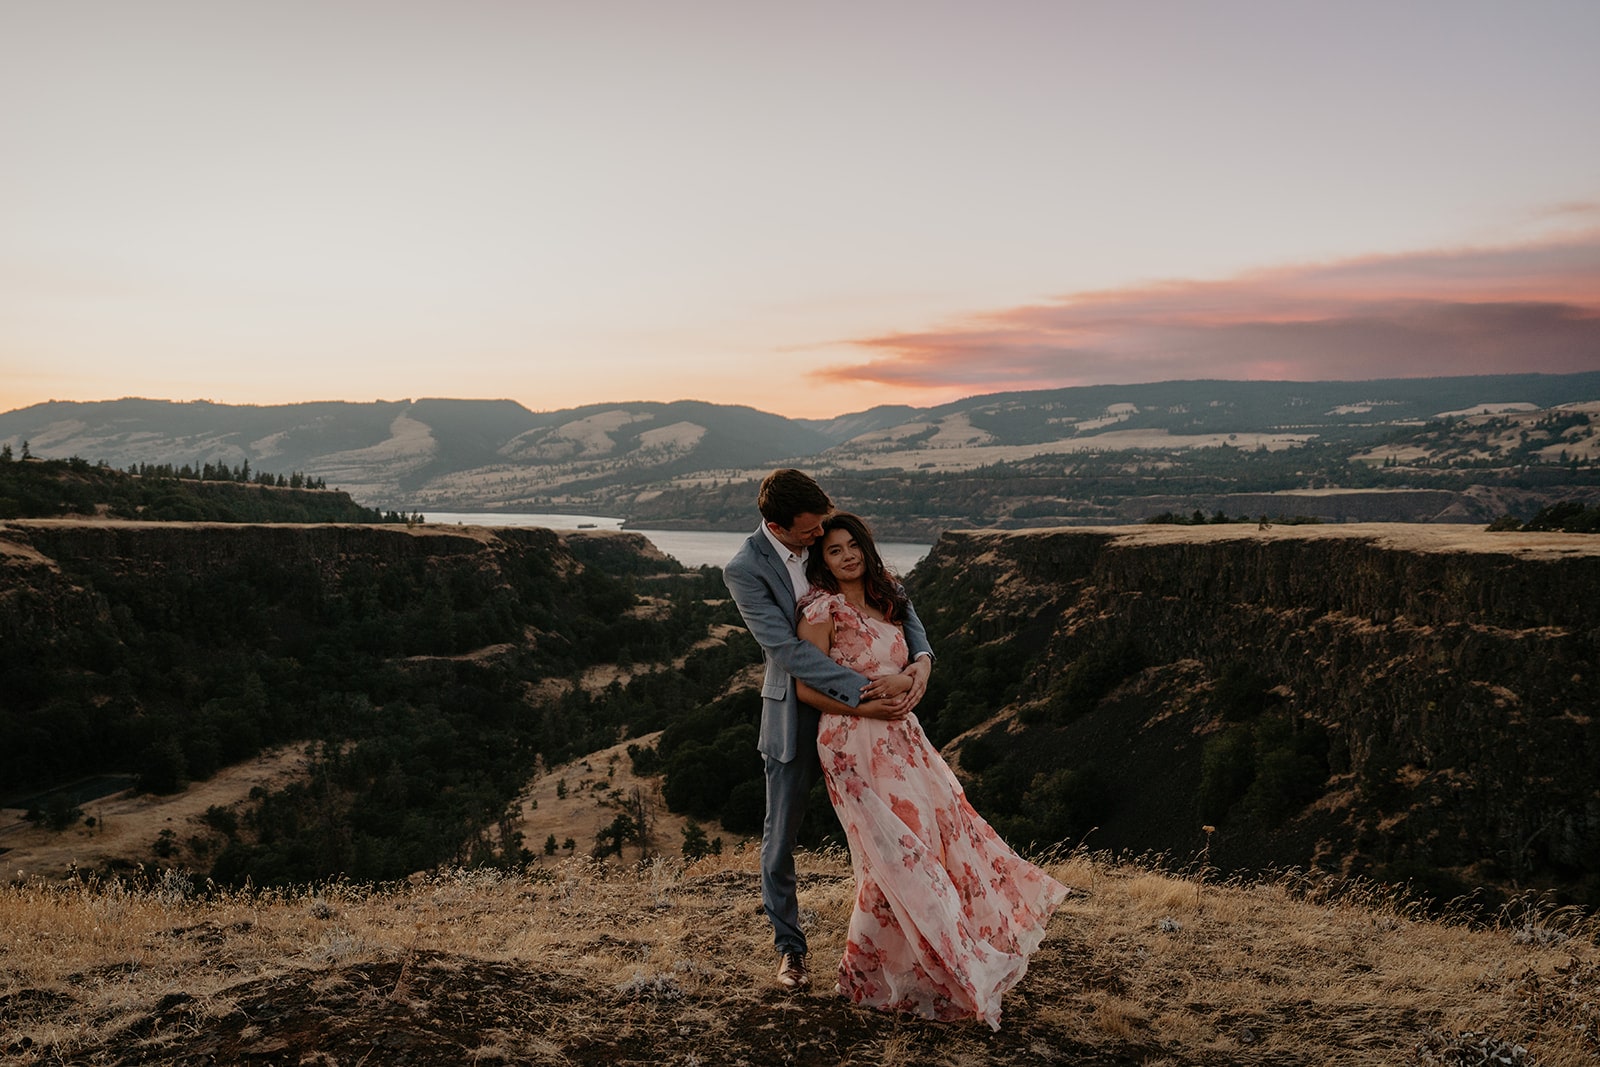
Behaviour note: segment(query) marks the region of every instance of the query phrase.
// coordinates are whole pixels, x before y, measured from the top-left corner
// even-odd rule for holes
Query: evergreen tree
[[[710,842],[703,828],[695,821],[689,820],[682,830],[682,845],[681,852],[685,859],[692,861],[705,857],[711,852]]]

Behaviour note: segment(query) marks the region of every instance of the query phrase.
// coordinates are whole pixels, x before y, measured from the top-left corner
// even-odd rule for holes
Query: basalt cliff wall
[[[117,602],[96,588],[95,578],[119,580],[130,597],[183,599],[210,575],[270,567],[308,580],[308,602],[324,595],[337,595],[343,577],[358,568],[381,580],[416,586],[419,575],[479,574],[487,584],[505,585],[499,574],[522,554],[550,560],[557,569],[576,566],[555,533],[543,530],[495,530],[355,524],[261,524],[39,519],[0,522],[0,639],[43,646],[51,634],[75,636],[106,620]],[[80,648],[62,658],[61,664],[93,668]],[[226,611],[227,605],[207,604],[208,609]]]
[[[947,707],[930,710],[935,724],[998,687],[1009,687],[999,716],[969,728],[949,746],[980,802],[1023,813],[1013,830],[1084,835],[1090,845],[1201,857],[1222,867],[1314,866],[1333,872],[1413,879],[1441,895],[1469,886],[1552,887],[1593,903],[1600,862],[1600,540],[1577,535],[1489,533],[1455,526],[1368,525],[1157,527],[945,534],[914,577],[913,593],[936,641],[955,651],[939,660]]]
[[[331,580],[353,566],[404,569],[413,563],[448,570],[455,566],[492,573],[516,568],[530,558],[560,574],[582,569],[580,558],[600,558],[620,572],[659,568],[666,559],[640,534],[605,531],[556,532],[539,528],[317,523],[232,523],[31,519],[0,522],[0,602],[25,600],[42,614],[24,618],[14,606],[9,614],[14,624],[47,622],[56,615],[47,590],[61,599],[54,607],[68,606],[67,623],[83,620],[71,605],[76,587],[71,577],[91,568],[158,583],[164,576],[189,577],[245,561],[269,561],[275,566],[301,568]]]

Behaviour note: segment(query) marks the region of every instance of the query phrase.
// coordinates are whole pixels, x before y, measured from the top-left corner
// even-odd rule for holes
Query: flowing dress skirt
[[[957,778],[924,734],[914,715],[894,722],[825,713],[817,740],[829,795],[848,837],[857,893],[838,979],[839,991],[855,1003],[942,1020],[979,1019],[999,1030],[1002,995],[1025,975],[1028,957],[1041,943],[1049,918],[1070,891],[1040,868],[1017,855],[972,808]],[[905,664],[904,642],[898,627],[864,616],[848,619],[832,604],[835,615],[834,658],[854,658],[861,670],[863,643],[879,664]],[[839,598],[844,613],[858,614]],[[846,624],[862,632],[844,634]]]

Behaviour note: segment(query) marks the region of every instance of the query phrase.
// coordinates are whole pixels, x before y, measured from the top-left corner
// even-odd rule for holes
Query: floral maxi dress
[[[857,894],[838,975],[838,991],[855,1003],[941,1020],[980,1019],[998,1031],[1002,995],[1024,977],[1028,956],[1038,947],[1050,916],[1070,891],[1010,849],[968,803],[962,786],[911,715],[893,722],[848,715],[823,714],[818,733],[819,754],[831,800],[848,837]],[[839,594],[820,594],[801,606],[807,620],[834,619],[832,658],[868,677],[899,673],[909,658],[901,627],[863,615]]]

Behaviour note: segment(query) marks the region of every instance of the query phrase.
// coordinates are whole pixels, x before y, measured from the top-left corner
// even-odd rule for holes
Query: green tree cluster
[[[1600,533],[1600,505],[1588,506],[1578,500],[1566,500],[1544,507],[1530,520],[1523,522],[1510,515],[1503,516],[1488,526],[1489,531],[1511,531],[1587,533]]]
[[[1240,814],[1274,827],[1323,793],[1329,774],[1327,732],[1316,723],[1279,713],[1269,713],[1249,722],[1234,723],[1208,740],[1202,751],[1199,815],[1207,823],[1220,824]]]
[[[197,472],[186,466],[175,469],[170,465],[141,465],[139,470],[127,472],[75,458],[0,462],[0,518],[46,518],[70,515],[105,515],[112,518],[175,521],[246,522],[405,522],[405,516],[362,507],[341,491],[328,491],[321,482],[297,473],[289,477],[263,473],[244,477],[248,464],[227,473],[207,463]],[[297,478],[302,485],[290,487]]]

